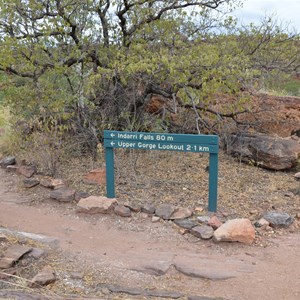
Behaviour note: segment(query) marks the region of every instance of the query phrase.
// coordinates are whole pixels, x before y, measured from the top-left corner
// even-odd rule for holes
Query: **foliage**
[[[2,73],[1,86],[5,101],[17,118],[29,122],[32,129],[38,124],[48,124],[49,119],[55,119],[57,124],[66,125],[84,146],[95,150],[103,129],[152,130],[172,130],[170,122],[165,118],[158,120],[145,111],[152,94],[159,94],[171,103],[175,103],[173,109],[177,110],[177,106],[195,108],[199,113],[210,112],[217,121],[224,118],[234,118],[235,114],[243,110],[242,103],[228,106],[217,112],[212,109],[217,95],[234,94],[238,100],[245,101],[245,97],[239,97],[241,89],[250,88],[269,72],[275,70],[282,72],[297,72],[299,65],[299,37],[295,34],[288,34],[271,20],[267,20],[260,26],[251,26],[237,30],[234,19],[214,13],[232,9],[240,1],[230,0],[188,0],[184,1],[130,0],[13,0],[0,2],[0,69]],[[211,126],[200,117],[201,126],[196,128],[210,130]]]

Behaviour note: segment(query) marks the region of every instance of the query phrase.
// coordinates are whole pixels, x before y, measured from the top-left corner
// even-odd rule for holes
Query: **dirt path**
[[[77,270],[88,267],[102,274],[101,282],[107,282],[133,288],[144,288],[179,291],[185,295],[193,295],[204,296],[212,298],[219,297],[226,299],[275,299],[286,300],[300,299],[300,235],[296,234],[276,238],[271,245],[265,248],[254,246],[247,246],[236,244],[215,244],[211,242],[199,241],[188,235],[180,235],[171,223],[165,222],[154,223],[140,215],[130,219],[119,218],[115,216],[89,216],[77,214],[73,206],[46,201],[40,205],[32,204],[27,196],[23,197],[19,194],[8,191],[5,181],[6,173],[0,169],[0,226],[13,230],[46,235],[58,239],[57,251],[62,251],[63,256],[72,258],[72,263]],[[69,268],[70,260],[65,260]]]

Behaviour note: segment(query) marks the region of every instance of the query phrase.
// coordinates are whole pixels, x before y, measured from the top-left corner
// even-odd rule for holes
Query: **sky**
[[[277,19],[285,25],[289,23],[290,28],[296,29],[296,31],[300,32],[300,0],[243,0],[243,8],[237,10],[232,14],[239,18],[240,23],[244,24],[248,24],[251,22],[258,23],[264,16],[275,15]]]

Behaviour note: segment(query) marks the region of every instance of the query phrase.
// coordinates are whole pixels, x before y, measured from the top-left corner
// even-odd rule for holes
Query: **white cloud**
[[[251,22],[257,23],[265,16],[274,16],[280,21],[285,24],[290,23],[291,28],[295,28],[300,33],[300,20],[299,16],[300,12],[300,0],[248,0],[244,0],[243,8],[237,10],[232,14],[239,18],[240,22],[244,24]]]

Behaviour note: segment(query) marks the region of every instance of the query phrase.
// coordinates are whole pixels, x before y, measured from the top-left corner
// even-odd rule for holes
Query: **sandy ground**
[[[99,286],[104,283],[116,284],[126,287],[175,291],[179,291],[186,296],[191,295],[205,296],[213,299],[220,297],[227,299],[266,299],[295,300],[300,299],[300,233],[287,233],[270,240],[267,246],[248,246],[235,243],[226,243],[216,244],[210,241],[201,241],[187,234],[182,236],[171,222],[152,223],[150,218],[137,214],[132,218],[128,219],[110,215],[90,216],[76,213],[73,205],[46,200],[37,205],[33,204],[29,196],[11,191],[7,178],[12,175],[0,169],[0,226],[13,230],[46,235],[58,239],[54,249],[59,259],[47,262],[56,268],[59,279],[53,288],[58,295],[65,295],[69,283],[64,280],[66,273],[71,271],[84,272],[90,271],[93,277],[89,286],[85,281],[81,289],[88,296],[111,299],[117,296],[111,294],[104,297]],[[182,274],[174,266],[189,273],[202,274],[201,278]],[[123,299],[142,299],[137,297],[125,295]]]

